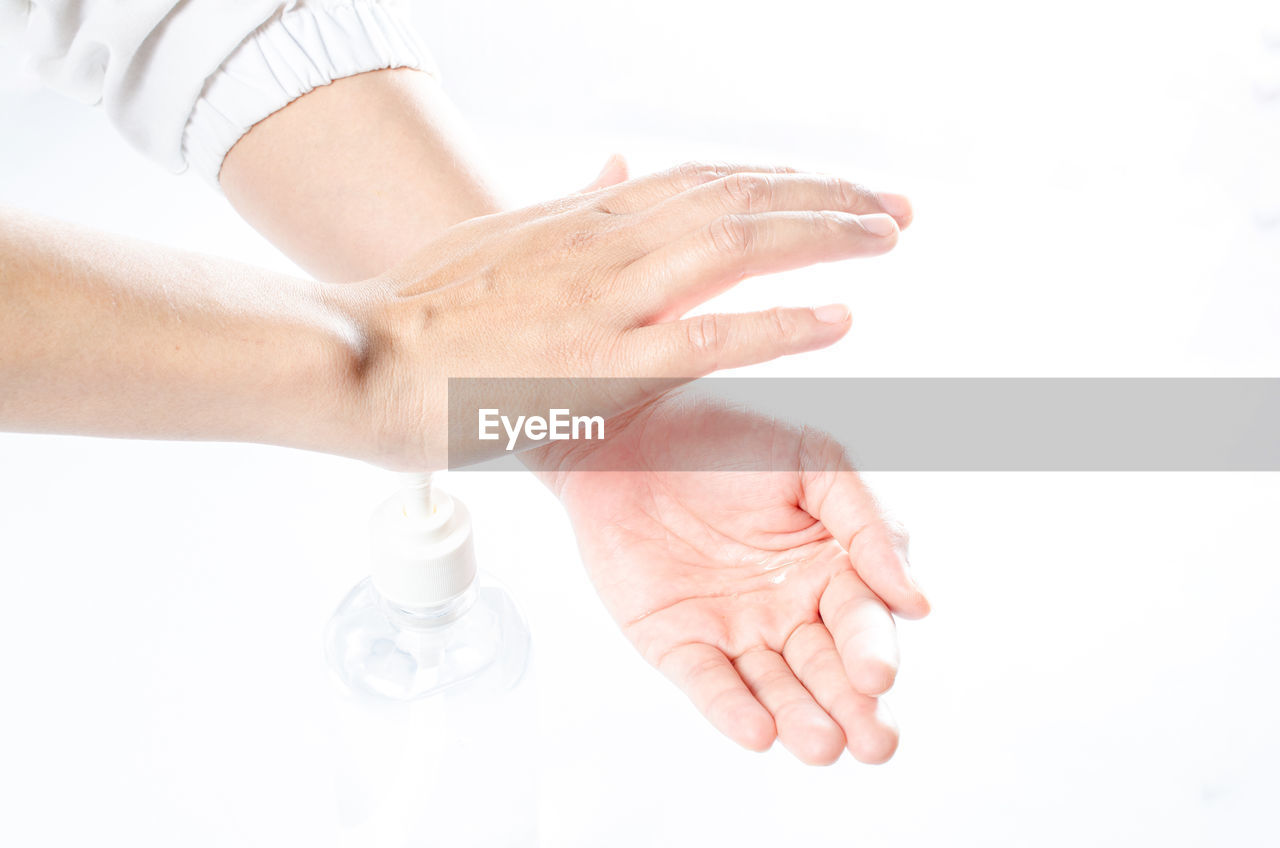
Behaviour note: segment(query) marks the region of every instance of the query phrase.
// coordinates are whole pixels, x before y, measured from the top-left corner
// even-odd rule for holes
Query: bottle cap
[[[390,602],[409,609],[438,605],[460,595],[473,583],[477,571],[470,515],[464,504],[430,484],[429,478],[420,478],[384,502],[374,511],[371,523],[372,541],[371,579],[377,591]]]

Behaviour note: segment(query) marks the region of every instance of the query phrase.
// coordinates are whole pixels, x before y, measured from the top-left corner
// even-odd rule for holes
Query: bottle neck
[[[421,607],[403,607],[392,602],[383,596],[379,595],[380,606],[393,622],[406,629],[423,630],[446,626],[459,619],[471,609],[478,597],[477,581],[473,579],[469,586],[459,594],[440,603]]]

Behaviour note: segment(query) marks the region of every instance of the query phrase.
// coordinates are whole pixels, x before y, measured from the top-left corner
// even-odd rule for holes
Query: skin
[[[790,468],[808,470],[713,473],[600,471],[593,468],[663,467],[664,450],[704,467],[708,456],[725,456],[725,445],[690,435],[707,416],[714,417],[714,433],[738,425],[761,453],[766,437],[794,445],[794,434],[748,412],[665,396],[609,422],[610,439],[568,451],[547,447],[521,456],[561,499],[573,525],[587,570],[611,613],[644,656],[683,689],[716,727],[747,748],[761,751],[778,738],[805,763],[830,763],[845,747],[859,760],[882,763],[897,748],[897,730],[880,696],[893,682],[898,662],[893,614],[914,618],[928,613],[929,603],[909,575],[904,531],[886,518],[837,445],[812,433]],[[353,77],[312,92],[259,124],[227,155],[221,182],[235,208],[305,267],[333,271],[324,278],[348,282],[401,262],[434,226],[500,210],[502,202],[464,135],[450,103],[431,79],[412,71],[389,71]],[[780,169],[688,167],[676,174],[722,210],[777,203]],[[582,193],[597,207],[628,175],[625,161],[615,155]],[[905,229],[913,212],[905,197],[844,186],[874,202]],[[714,319],[705,319],[694,339],[725,341]],[[343,190],[333,192],[310,175],[323,167]],[[754,449],[741,443],[728,460]],[[377,128],[371,132],[346,132],[351,125]],[[561,308],[556,319],[572,321],[571,310]],[[367,195],[381,202],[344,202]]]
[[[654,378],[578,385],[575,413],[609,417],[648,400],[663,386],[711,373],[828,346],[847,333],[851,320],[846,307],[780,308],[749,314],[713,314],[682,320],[683,313],[748,276],[889,251],[897,241],[897,224],[866,195],[842,181],[810,174],[746,171],[724,166],[688,166],[514,212],[485,216],[450,228],[410,261],[373,280],[333,289],[333,299],[344,314],[354,316],[368,342],[369,411],[389,451],[382,464],[413,470],[446,466],[448,377],[581,377]],[[524,384],[509,387],[513,397],[487,396],[485,404],[513,410],[526,392]],[[493,345],[493,327],[503,328],[501,345]]]
[[[869,192],[846,181],[779,168],[690,165],[623,183],[626,168],[612,161],[590,191],[500,215],[441,94],[415,72],[381,72],[350,78],[310,93],[256,126],[228,156],[221,175],[229,197],[245,217],[321,278],[352,283],[330,287],[221,260],[95,234],[11,212],[0,220],[0,427],[129,436],[261,441],[345,454],[401,469],[435,468],[444,456],[444,387],[447,376],[639,376],[677,380],[829,345],[848,331],[848,310],[806,308],[684,319],[687,310],[747,276],[888,251],[912,215],[904,197]],[[739,475],[581,474],[616,451],[724,450],[687,437],[689,417],[714,413],[717,428],[734,423],[723,409],[675,406],[656,389],[627,397],[588,397],[586,407],[649,422],[637,432],[661,438],[611,439],[598,451],[529,459],[565,502],[593,578],[627,635],[731,737],[752,749],[768,747],[776,734],[806,762],[828,762],[843,743],[862,760],[879,761],[893,751],[897,735],[875,698],[891,681],[897,658],[889,609],[910,616],[928,611],[900,558],[887,565],[900,537],[862,497],[856,475],[823,453],[819,476],[752,479],[756,500],[743,504]],[[787,577],[781,584],[762,585],[757,570]],[[618,555],[628,543],[652,557]],[[748,419],[749,429],[767,432],[766,422]]]
[[[743,747],[763,751],[777,738],[800,760],[814,765],[835,762],[844,747],[864,763],[885,762],[898,746],[897,727],[879,697],[893,685],[899,662],[893,618],[886,603],[904,617],[925,616],[930,605],[909,575],[906,534],[888,519],[853,469],[842,447],[822,434],[796,430],[749,411],[692,396],[670,395],[611,422],[610,438],[603,442],[555,443],[536,452],[537,470],[581,526],[594,528],[578,537],[588,572],[607,608],[640,653],[685,692],[712,724]],[[767,457],[756,470],[739,470],[744,457]]]
[[[355,75],[316,89],[263,120],[242,137],[226,156],[219,177],[222,190],[238,213],[302,267],[323,281],[343,283],[369,279],[405,262],[449,227],[476,217],[510,209],[477,155],[462,119],[437,83],[423,72],[401,69]]]
[[[330,307],[326,286],[222,259],[179,252],[0,208],[0,429],[134,437],[257,441],[330,451],[345,445],[360,450],[362,423],[345,414],[317,414],[319,410],[344,411],[357,388],[359,339],[353,324]]]
[[[898,232],[893,219],[870,208],[871,200],[830,179],[800,174],[750,175],[752,181],[777,181],[770,200],[749,213],[733,213],[740,173],[695,166],[508,213],[483,216],[449,228],[404,263],[370,280],[339,287],[275,275],[227,262],[91,234],[16,215],[5,216],[0,234],[0,334],[5,340],[6,398],[0,423],[7,427],[110,434],[245,439],[326,450],[405,470],[429,470],[446,465],[448,377],[668,377],[680,380],[828,345],[848,331],[848,310],[778,309],[763,313],[679,320],[681,312],[751,274],[890,250]],[[659,382],[628,381],[626,394],[601,381],[579,398],[582,413],[613,415],[657,395]],[[293,437],[285,421],[312,419]],[[492,344],[493,327],[504,327],[501,345]]]

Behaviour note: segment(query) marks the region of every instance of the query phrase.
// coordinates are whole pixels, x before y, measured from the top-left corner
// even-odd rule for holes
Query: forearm
[[[99,234],[12,211],[0,210],[0,429],[136,437],[254,441],[339,452],[355,443],[348,399],[360,358],[360,342],[350,321],[332,308],[320,284],[221,260]]]
[[[310,92],[262,121],[233,147],[222,168],[222,186],[237,209],[294,259],[331,280],[354,280],[386,272],[461,220],[500,211],[496,193],[483,181],[450,106],[432,78],[409,71],[381,71],[344,79]],[[784,169],[687,166],[631,184],[642,209],[675,196],[703,209],[705,230],[699,230],[697,214],[667,232],[703,260],[658,274],[664,281],[698,285],[700,262],[743,264],[774,269],[884,251],[896,242],[897,226],[874,195],[852,184]],[[505,250],[480,247],[481,235],[504,227],[504,216],[496,214],[454,229],[415,264],[437,287],[432,338],[411,346],[418,351],[412,370],[445,377],[472,376],[565,375],[566,363],[547,356],[562,336],[576,339],[574,373],[582,369],[583,339],[606,337],[619,311],[593,317],[584,292],[593,276],[580,270],[572,274],[573,294],[542,311],[503,289]],[[626,367],[643,367],[645,377],[682,377],[827,345],[847,331],[847,309],[781,310],[749,316],[704,316],[691,326],[675,321],[663,328],[675,342],[633,355]],[[720,217],[765,210],[830,210],[831,214],[794,218],[750,218],[757,222],[789,222],[800,229],[784,238],[761,235],[749,240],[789,257],[774,265],[732,249],[734,239],[716,238],[714,222]],[[509,273],[547,295],[564,264],[563,234],[553,225]],[[512,350],[531,337],[542,341],[536,348],[497,364],[482,343],[498,332]],[[575,201],[561,202],[563,225],[573,227],[574,254],[582,254],[582,235],[600,222],[568,223]],[[612,159],[591,188],[610,187],[626,179],[625,166]],[[480,295],[442,272],[451,259],[469,256],[459,269],[467,282],[487,280]],[[678,308],[649,310],[643,323],[688,309],[689,299]],[[710,273],[700,299],[718,289],[717,273]],[[749,272],[737,267],[720,278],[731,284]],[[538,265],[547,249],[554,254],[555,270]],[[631,221],[662,222],[663,216],[636,216]],[[593,202],[587,193],[576,204],[589,210]],[[736,361],[727,349],[730,341],[741,347]],[[442,328],[455,323],[461,327],[455,336]],[[545,464],[523,453],[535,469]],[[420,394],[422,382],[404,386]],[[433,432],[436,448],[446,433]]]
[[[425,73],[403,69],[359,74],[316,89],[255,125],[228,153],[221,170],[221,184],[230,202],[245,219],[284,252],[323,281],[344,282],[368,278],[399,264],[450,225],[502,209],[498,194],[485,177],[459,118],[437,82]]]
[[[502,210],[500,195],[484,175],[464,126],[435,78],[412,70],[379,71],[342,79],[307,94],[260,122],[232,148],[223,165],[220,182],[229,201],[248,222],[300,265],[330,282],[347,282],[375,275],[395,266],[448,227],[473,217]]]
[[[369,430],[364,327],[332,304],[350,305],[323,285],[222,260],[109,237],[0,209],[0,429],[129,437],[255,441],[339,453],[395,464]],[[315,90],[258,124],[228,155],[222,171],[222,186],[239,212],[296,261],[324,280],[345,282],[372,277],[405,259],[453,223],[499,210],[498,199],[480,176],[451,107],[432,78],[414,70],[364,73]]]

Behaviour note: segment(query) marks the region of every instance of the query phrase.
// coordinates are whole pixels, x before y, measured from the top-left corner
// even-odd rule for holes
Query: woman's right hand
[[[653,384],[629,379],[602,385],[597,397],[576,397],[574,413],[610,416],[648,400],[660,381],[680,381],[831,345],[850,329],[846,307],[778,308],[751,314],[709,314],[681,320],[684,313],[745,278],[822,262],[887,253],[911,218],[910,204],[902,196],[874,193],[845,180],[782,168],[689,164],[661,173],[512,212],[476,218],[453,227],[402,266],[365,282],[330,289],[326,295],[341,312],[353,318],[360,336],[355,413],[369,425],[364,457],[399,470],[427,470],[448,464],[447,379],[453,377],[518,378],[550,377],[657,378]]]

